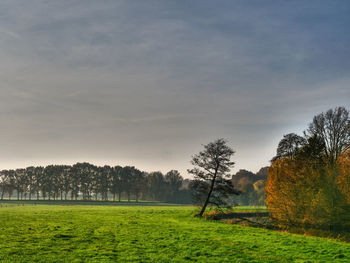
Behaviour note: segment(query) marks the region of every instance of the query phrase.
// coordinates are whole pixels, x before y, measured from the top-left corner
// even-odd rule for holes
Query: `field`
[[[32,204],[22,205],[18,203],[2,203],[0,209],[0,262],[152,262],[183,262],[187,261],[210,262],[350,262],[350,244],[339,242],[333,240],[302,236],[262,229],[227,224],[193,218],[194,208],[187,206],[146,205],[142,206],[88,205],[72,205],[68,203],[64,205],[36,205]]]

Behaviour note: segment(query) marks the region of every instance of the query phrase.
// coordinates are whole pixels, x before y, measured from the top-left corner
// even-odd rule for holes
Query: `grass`
[[[0,261],[5,262],[179,262],[191,261],[206,262],[350,262],[350,244],[339,242],[334,240],[302,236],[262,229],[227,224],[193,218],[194,208],[182,206],[122,206],[78,205],[74,206],[46,205],[29,205],[21,206],[16,205],[0,208]]]
[[[145,201],[141,200],[137,202],[133,200],[129,202],[126,200],[122,200],[121,202],[111,201],[87,200],[89,201],[81,200],[27,200],[0,200],[0,207],[14,206],[35,205],[91,205],[99,205],[122,206],[186,206],[184,205],[171,203],[167,203],[155,201]]]

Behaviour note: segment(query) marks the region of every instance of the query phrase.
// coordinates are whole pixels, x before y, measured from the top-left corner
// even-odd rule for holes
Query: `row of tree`
[[[139,199],[175,202],[190,202],[190,196],[189,191],[183,188],[184,180],[178,171],[172,170],[164,175],[160,172],[147,173],[130,166],[123,167],[119,166],[112,167],[108,166],[99,167],[89,163],[78,163],[72,166],[64,165],[51,165],[44,167],[29,167],[24,169],[8,170],[4,170],[0,171],[0,199],[10,198],[16,195],[18,199],[44,199],[65,200],[69,199],[74,200],[89,200],[93,199],[106,201],[111,199],[121,201],[122,197],[126,197],[129,202],[132,198],[139,202]]]
[[[281,226],[288,227],[293,226],[325,228],[329,229],[350,228],[350,120],[349,111],[341,106],[315,116],[303,136],[292,134],[285,135],[278,145],[277,154],[273,159],[269,170],[266,191],[266,202],[274,220]]]

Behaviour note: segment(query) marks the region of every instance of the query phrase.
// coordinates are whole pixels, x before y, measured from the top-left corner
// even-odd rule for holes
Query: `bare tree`
[[[230,206],[230,195],[240,193],[234,189],[231,179],[230,181],[231,175],[229,173],[234,164],[235,163],[230,160],[234,153],[233,149],[226,145],[227,141],[224,139],[218,139],[204,146],[204,150],[193,156],[191,163],[194,167],[193,169],[189,169],[188,172],[194,175],[194,180],[192,184],[192,188],[194,195],[194,201],[203,206],[198,216],[202,217],[208,204],[214,205],[218,207],[226,206]]]
[[[322,113],[315,116],[309,126],[306,132],[305,131],[305,136],[309,138],[315,136],[317,136],[323,140],[325,147],[325,154],[330,163],[334,163],[338,158],[341,153],[345,150],[350,147],[350,122],[349,111],[342,107],[338,107],[329,110],[325,113]]]

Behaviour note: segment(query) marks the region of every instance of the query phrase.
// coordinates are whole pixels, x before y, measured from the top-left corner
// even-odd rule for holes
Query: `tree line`
[[[171,202],[186,203],[191,202],[189,191],[183,187],[186,182],[177,170],[172,170],[164,175],[160,172],[153,172],[149,173],[139,170],[132,166],[127,166],[123,167],[119,166],[112,167],[107,165],[103,167],[84,162],[71,165],[49,165],[44,167],[40,166],[36,167],[32,166],[23,169],[5,170],[0,171],[0,199],[9,198],[7,199],[16,198],[19,200],[25,199],[30,200],[36,199],[51,200],[84,200],[121,201],[123,197],[129,200],[150,200]]]

